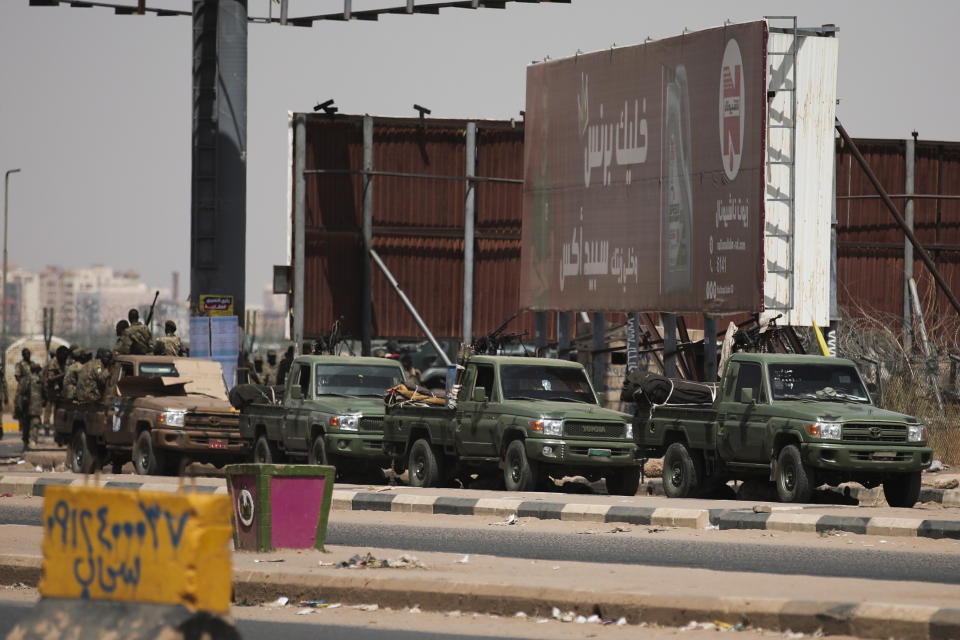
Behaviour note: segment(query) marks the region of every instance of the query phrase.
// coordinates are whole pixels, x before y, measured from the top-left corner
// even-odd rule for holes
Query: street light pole
[[[0,349],[2,349],[2,353],[0,353],[0,375],[6,376],[7,327],[7,268],[8,264],[7,243],[9,178],[12,173],[21,172],[20,168],[6,170],[4,182],[4,217],[3,240],[3,251],[2,314],[2,333],[0,333]]]

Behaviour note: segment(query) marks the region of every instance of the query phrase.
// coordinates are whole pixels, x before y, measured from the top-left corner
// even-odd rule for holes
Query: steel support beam
[[[305,116],[299,113],[295,120],[294,143],[294,217],[293,292],[293,320],[292,337],[297,353],[302,347],[304,332],[305,238],[305,219],[306,181],[304,171],[305,167],[306,143]]]
[[[191,302],[196,312],[200,294],[232,295],[234,303],[234,312],[242,323],[245,313],[246,171],[247,27],[247,0],[193,0],[193,70],[191,234]]]
[[[361,351],[363,356],[371,356],[372,324],[372,270],[369,257],[372,246],[372,215],[373,181],[371,173],[373,166],[373,118],[367,114],[363,120],[363,155],[362,159],[364,172],[363,178],[362,223],[362,257],[361,326]]]
[[[464,246],[463,316],[462,321],[463,344],[472,344],[473,328],[473,301],[475,229],[475,194],[474,183],[470,180],[476,172],[476,139],[477,127],[475,122],[467,123],[465,140],[466,154],[465,160],[466,166],[465,201]]]
[[[557,325],[558,347],[557,357],[564,360],[569,359],[571,347],[571,312],[567,311],[562,311],[557,313]]]
[[[718,324],[716,316],[704,315],[704,353],[703,380],[707,382],[717,382],[717,334]]]
[[[592,327],[593,331],[592,342],[591,362],[592,382],[595,390],[603,390],[604,396],[605,401],[605,385],[606,359],[607,355],[606,348],[606,318],[604,312],[596,312],[592,314]]]
[[[909,240],[905,238],[904,243],[903,309],[903,319],[902,340],[903,348],[907,353],[912,349],[912,311],[910,287],[910,282],[914,276],[913,270],[914,262],[913,247]],[[905,193],[909,194],[914,192],[915,166],[915,139],[907,139],[905,147]],[[904,210],[904,220],[907,227],[912,231],[914,227],[914,204],[913,199],[906,199]]]
[[[661,313],[660,315],[663,328],[663,340],[664,344],[663,357],[663,363],[664,375],[669,378],[674,378],[677,374],[677,333],[676,318],[675,314],[669,313]]]

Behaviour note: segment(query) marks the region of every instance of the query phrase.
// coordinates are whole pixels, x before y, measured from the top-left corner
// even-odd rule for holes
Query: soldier
[[[126,329],[130,326],[128,320],[119,320],[116,325],[116,339],[114,349],[114,355],[122,355],[129,354],[129,345],[125,343],[124,336]]]
[[[167,320],[164,325],[165,331],[165,335],[157,339],[155,343],[154,350],[155,355],[180,356],[184,355],[183,347],[180,338],[175,335],[177,328],[175,322],[171,320]]]
[[[23,348],[21,352],[22,360],[16,364],[15,371],[15,378],[19,386],[22,380],[29,378],[31,371],[31,351],[27,348]]]
[[[289,345],[282,360],[280,362],[277,368],[277,373],[276,384],[283,385],[293,363],[295,350],[293,345]]]
[[[267,358],[262,367],[263,372],[261,376],[264,385],[269,385],[273,386],[278,384],[277,379],[278,368],[279,364],[277,360],[277,353],[275,349],[269,349],[267,352]]]
[[[24,406],[29,400],[29,387],[31,363],[31,353],[28,348],[24,348],[21,352],[22,359],[15,365],[15,380],[17,384],[16,393],[14,399],[14,418],[19,420],[21,433],[25,432],[24,431],[26,415],[24,412]]]
[[[69,353],[69,349],[64,346],[60,346],[48,361],[44,369],[43,380],[46,402],[43,423],[48,436],[53,413],[57,402],[62,395],[63,385]]]
[[[404,382],[407,387],[412,389],[418,387],[421,382],[421,372],[414,367],[412,358],[408,355],[404,355],[401,359],[401,364],[404,371],[405,378]]]
[[[78,375],[76,393],[78,403],[90,403],[97,402],[102,399],[110,374],[110,368],[113,358],[112,351],[100,347],[97,352],[97,358],[90,361],[83,365]]]
[[[251,380],[256,381],[253,383],[263,385],[268,384],[265,377],[263,356],[259,353],[255,353],[253,363],[253,369],[250,375]]]
[[[26,419],[21,419],[21,433],[25,452],[32,445],[36,446],[39,440],[43,407],[42,367],[39,363],[31,362],[31,368],[23,406],[21,412]]]
[[[67,366],[64,378],[62,397],[67,400],[76,401],[76,392],[79,373],[85,363],[89,361],[90,357],[90,352],[84,348],[78,347],[74,350],[74,361]]]
[[[122,338],[124,353],[136,355],[147,355],[153,353],[152,337],[149,330],[144,324],[139,321],[139,313],[137,309],[131,308],[128,313],[128,318],[130,326],[125,330]]]

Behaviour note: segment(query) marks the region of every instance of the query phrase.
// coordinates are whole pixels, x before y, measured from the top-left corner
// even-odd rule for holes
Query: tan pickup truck
[[[61,400],[56,409],[54,422],[56,443],[67,446],[68,464],[74,472],[90,473],[110,462],[116,472],[131,459],[138,474],[174,474],[189,462],[212,463],[218,465],[244,460],[249,454],[249,446],[239,435],[239,414],[229,402],[220,364],[209,360],[163,356],[124,356],[117,356],[111,367],[111,376],[102,400],[95,403],[79,403]]]

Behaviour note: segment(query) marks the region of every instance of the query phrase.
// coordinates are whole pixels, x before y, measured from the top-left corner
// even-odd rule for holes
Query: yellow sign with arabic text
[[[229,496],[188,493],[174,494],[91,487],[47,486],[43,505],[43,573],[39,586],[40,594],[47,597],[181,604],[197,609],[221,613],[229,609],[232,581],[229,542],[232,538],[231,505]]]
[[[204,294],[199,296],[200,309],[199,310],[199,315],[206,316],[230,316],[234,315],[234,297],[231,295],[208,295]]]

